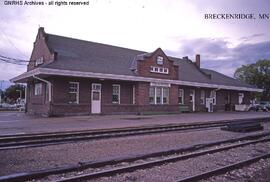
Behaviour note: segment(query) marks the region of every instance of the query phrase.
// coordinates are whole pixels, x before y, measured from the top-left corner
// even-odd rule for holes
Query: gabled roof
[[[169,58],[173,60],[174,60],[175,64],[176,65],[178,66],[178,70],[179,80],[187,81],[192,82],[209,83],[209,84],[211,83],[211,79],[210,79],[209,75],[206,74],[199,69],[192,61],[187,58],[182,59],[171,57]]]
[[[231,86],[235,86],[244,87],[255,88],[254,86],[247,84],[233,78],[232,78],[220,73],[213,70],[207,69],[202,68],[201,70],[206,73],[210,75],[211,75],[211,83],[216,84],[221,84]]]
[[[87,41],[71,38],[50,34],[45,33],[47,46],[51,50],[57,53],[57,58],[55,61],[39,66],[39,68],[61,70],[66,70],[85,73],[109,74],[117,76],[117,75],[139,77],[134,70],[138,60],[141,60],[152,55],[151,53],[109,45]],[[233,88],[238,87],[242,89],[245,88],[254,88],[253,86],[242,83],[237,80],[212,70],[202,69],[197,66],[190,60],[186,58],[178,58],[167,56],[170,60],[174,61],[174,65],[178,65],[178,71],[179,83],[189,85],[200,85],[199,83],[206,84],[208,88],[212,84],[214,89],[220,84],[224,89],[224,86],[233,86]],[[22,78],[19,75],[18,78]]]
[[[46,38],[48,47],[55,52],[57,52],[57,60],[47,65],[43,65],[40,67],[68,70],[91,72],[104,73],[126,75],[137,75],[130,69],[136,65],[136,61],[145,59],[153,54],[151,53],[114,46],[98,43],[76,39],[55,35],[50,34],[46,34]],[[193,62],[187,59],[174,58],[169,56],[168,59],[173,60],[175,65],[179,66],[179,80],[188,81],[195,81],[205,83],[210,83],[210,79],[193,64]]]
[[[138,55],[145,53],[145,52],[124,48],[92,42],[70,38],[59,36],[57,35],[47,34],[46,38],[48,47],[56,52],[57,52],[57,60],[51,63],[46,65],[42,65],[42,67],[69,70],[89,72],[106,73],[112,74],[131,75],[135,75],[133,71],[132,72],[130,68],[132,64],[133,59]]]

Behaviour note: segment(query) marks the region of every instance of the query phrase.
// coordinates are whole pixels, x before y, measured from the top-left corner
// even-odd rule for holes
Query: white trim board
[[[156,82],[166,84],[171,84],[188,86],[197,87],[213,88],[229,90],[247,91],[258,92],[263,92],[263,89],[252,88],[244,87],[231,86],[214,84],[202,83],[177,80],[160,79],[154,78],[145,77],[137,76],[122,75],[110,74],[101,73],[87,72],[78,71],[66,70],[57,69],[43,68],[37,68],[35,69],[24,73],[10,80],[13,82],[18,82],[23,79],[25,79],[32,76],[41,74],[46,75],[70,76],[73,77],[95,78],[103,79],[116,80],[130,81],[145,82]]]

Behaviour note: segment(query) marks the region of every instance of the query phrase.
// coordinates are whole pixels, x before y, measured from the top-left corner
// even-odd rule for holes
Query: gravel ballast
[[[166,164],[148,169],[138,170],[130,173],[120,174],[114,176],[91,180],[91,181],[104,182],[113,182],[136,181],[153,181],[157,182],[170,181],[175,181],[194,175],[207,171],[211,170],[240,161],[260,155],[269,151],[270,147],[270,142],[265,143],[261,143],[253,145],[250,145],[238,148],[230,149],[230,150],[212,154],[200,156],[198,157],[176,162]],[[211,181],[230,181],[228,177],[224,178],[214,179]],[[209,181],[208,179],[204,181]],[[238,173],[242,173],[241,171]]]
[[[80,142],[65,144],[42,147],[20,149],[0,151],[0,167],[1,165],[0,175],[6,175],[14,173],[31,171],[57,167],[60,166],[77,164],[80,162],[111,159],[121,157],[155,152],[172,149],[189,146],[191,145],[219,140],[222,140],[248,135],[252,133],[237,133],[222,131],[219,129],[210,129],[208,130],[181,132],[173,132],[150,135],[133,136],[121,138],[116,138],[101,140],[96,140],[85,142]],[[265,132],[270,130],[270,124],[265,123]]]

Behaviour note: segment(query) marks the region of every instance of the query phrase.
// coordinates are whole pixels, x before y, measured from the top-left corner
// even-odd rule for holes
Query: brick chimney
[[[200,69],[200,54],[197,54],[196,56],[195,63]]]

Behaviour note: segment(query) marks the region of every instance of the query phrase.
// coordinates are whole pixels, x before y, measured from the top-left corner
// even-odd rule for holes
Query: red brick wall
[[[178,86],[176,85],[171,85],[170,89],[169,102],[170,105],[178,105]]]
[[[133,85],[136,84],[131,82],[115,81],[109,81],[110,80],[101,82],[99,83],[102,83],[102,104],[107,104],[120,105],[118,104],[113,104],[112,101],[112,86],[113,84],[117,84],[120,85],[120,104],[132,104],[133,94],[132,96],[133,89]]]
[[[31,81],[27,83],[27,100],[26,105],[27,113],[31,114],[44,115],[49,115],[50,109],[50,105],[47,98],[46,97],[46,86],[43,82],[35,81]],[[34,95],[34,87],[35,83],[42,83],[42,90],[41,95]]]
[[[46,39],[44,29],[40,28],[36,37],[36,40],[35,40],[32,52],[30,59],[30,61],[27,67],[27,71],[29,71],[35,68],[35,61],[40,58],[43,57],[44,63],[47,63],[54,60],[54,53],[51,53],[46,43]]]
[[[94,79],[79,78],[69,77],[55,77],[51,78],[47,78],[47,80],[50,80],[53,85],[52,113],[54,115],[89,114],[91,113],[91,89],[92,83],[97,83],[101,84],[101,88],[102,92],[101,97],[101,104],[102,102],[101,111],[103,113],[111,113],[114,111],[119,111],[118,108],[122,108],[123,111],[127,110],[127,113],[130,107],[126,107],[126,105],[132,105],[133,97],[132,90],[133,92],[133,85],[136,84],[131,82],[117,81],[105,80],[105,81]],[[69,99],[68,95],[69,87],[69,82],[79,82],[79,104],[69,104]],[[120,84],[120,104],[112,104],[112,84]]]
[[[245,92],[229,90],[217,90],[216,93],[216,105],[214,105],[214,111],[223,111],[225,110],[226,100],[226,96],[229,92],[231,95],[230,104],[231,110],[233,110],[235,104],[238,104],[238,93],[244,93],[244,103],[242,104],[250,104],[250,102],[251,96],[249,92]],[[189,105],[191,108],[191,104],[189,101],[190,90],[193,89],[195,89],[195,101],[196,105],[195,106],[195,110],[200,112],[202,111],[206,111],[206,106],[204,102],[204,104],[200,104],[200,97],[201,91],[202,89],[205,90],[205,98],[209,98],[210,96],[210,92],[214,89],[207,88],[198,88],[183,86],[179,86],[179,88],[184,89],[184,105]],[[173,99],[175,98],[170,98]]]
[[[138,84],[137,82],[136,93],[137,97],[136,98],[136,104],[141,105],[149,105],[149,93],[150,83],[143,82],[139,82]]]
[[[53,86],[52,101],[51,106],[49,103],[45,93],[45,83],[42,83],[42,95],[38,96],[34,96],[34,85],[37,81],[28,82],[28,90],[27,95],[28,99],[27,108],[27,113],[54,115],[72,115],[91,114],[91,83],[100,83],[102,86],[102,91],[101,100],[102,104],[101,108],[101,112],[105,114],[118,113],[133,113],[156,112],[179,112],[178,95],[178,89],[180,88],[184,89],[184,105],[192,106],[189,100],[190,89],[195,89],[195,106],[196,112],[204,111],[206,110],[205,103],[200,105],[200,91],[205,89],[206,98],[210,96],[210,91],[213,89],[205,88],[199,88],[173,85],[170,86],[169,105],[149,105],[149,91],[150,83],[142,82],[129,82],[121,81],[103,80],[68,77],[48,77],[44,78],[50,81]],[[231,105],[233,110],[234,105],[238,103],[238,91],[217,90],[217,99],[216,104],[214,107],[214,111],[220,110],[224,111],[226,102],[225,97],[228,92],[231,92]],[[69,99],[68,94],[70,81],[75,82],[79,82],[79,104],[69,104]],[[120,84],[120,104],[112,104],[112,84]],[[244,92],[245,95],[244,100],[244,104],[249,104],[250,96],[249,92]],[[136,104],[133,104],[133,85],[135,85],[136,99]]]
[[[53,85],[53,103],[57,104],[61,103],[62,105],[63,103],[68,104],[69,100],[68,94],[69,90],[69,82],[79,82],[79,103],[82,104],[87,104],[91,102],[91,82],[93,81],[86,79],[82,78],[66,77],[54,77],[49,79]]]
[[[138,61],[138,73],[140,76],[157,78],[166,79],[178,79],[178,67],[173,65],[173,61],[169,60],[162,50],[161,49],[157,49],[152,56],[143,60]],[[161,67],[168,68],[169,70],[169,74],[153,73],[150,72],[151,68],[151,66]],[[164,59],[164,64],[162,65],[158,65],[156,62],[156,60],[158,56],[162,56]]]

